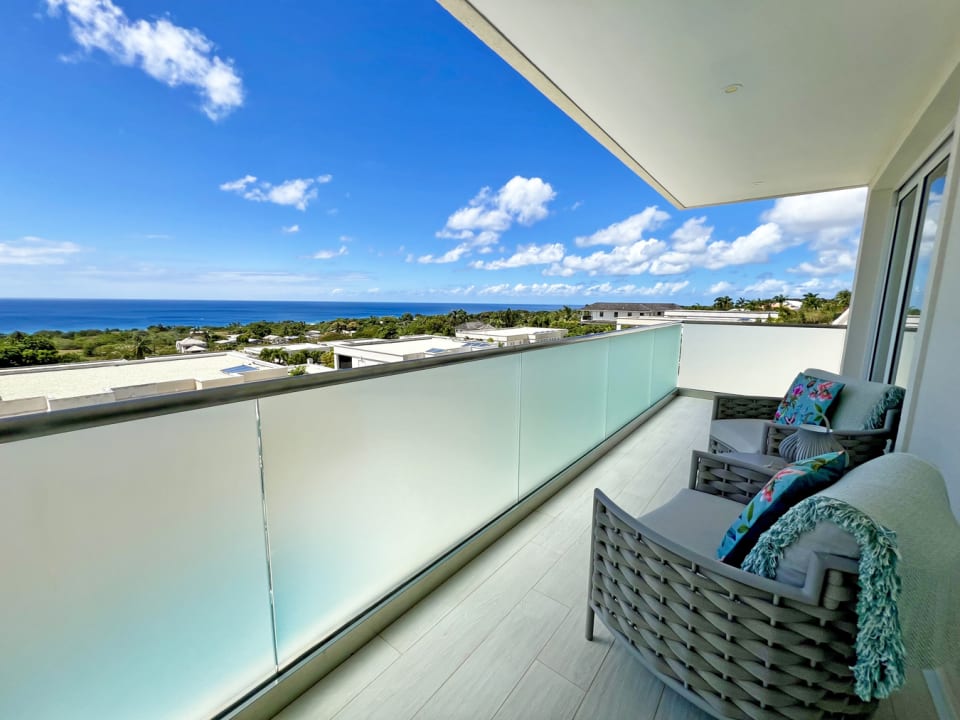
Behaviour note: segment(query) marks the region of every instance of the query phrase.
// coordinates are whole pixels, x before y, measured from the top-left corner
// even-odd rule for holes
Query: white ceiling
[[[800,3],[761,0],[438,0],[445,7],[636,172],[681,208],[863,185],[873,181],[960,59],[960,1],[951,0],[809,0]],[[732,83],[743,83],[740,91],[726,95],[722,89]]]

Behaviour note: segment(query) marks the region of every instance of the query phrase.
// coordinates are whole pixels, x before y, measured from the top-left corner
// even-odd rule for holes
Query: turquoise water
[[[225,326],[234,323],[247,323],[260,320],[273,321],[291,320],[312,323],[342,318],[358,318],[376,316],[398,316],[404,313],[430,315],[443,314],[461,308],[470,314],[490,310],[506,309],[508,305],[488,304],[366,302],[239,301],[51,299],[0,299],[0,333],[19,331],[30,333],[40,330],[126,329],[145,328],[151,325]],[[523,305],[508,306],[516,309],[545,310],[557,309],[559,305]]]

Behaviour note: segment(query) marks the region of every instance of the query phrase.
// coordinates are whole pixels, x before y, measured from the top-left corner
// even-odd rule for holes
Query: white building
[[[137,398],[213,388],[287,376],[288,367],[253,359],[236,351],[219,353],[206,353],[201,356],[166,356],[137,361],[112,361],[47,365],[0,370],[0,417],[102,404]]]
[[[778,313],[774,311],[743,311],[737,310],[725,311],[709,310],[705,311],[687,310],[679,310],[677,311],[665,311],[662,317],[616,318],[615,323],[617,330],[633,327],[655,324],[666,321],[693,321],[740,324],[761,322],[778,317]]]
[[[619,303],[597,302],[585,306],[581,310],[581,322],[602,322],[611,323],[621,318],[648,317],[661,317],[668,311],[681,309],[679,305],[672,303]]]
[[[569,330],[554,328],[520,327],[510,328],[496,328],[468,329],[458,329],[455,333],[457,339],[482,341],[504,347],[539,342],[555,341],[563,339],[567,334]]]
[[[334,353],[334,369],[349,369],[396,362],[489,349],[494,346],[484,342],[459,340],[447,337],[426,335],[402,338],[395,340],[382,340],[378,339],[334,341],[329,344]]]
[[[208,347],[207,343],[201,339],[193,337],[188,337],[177,341],[175,344],[177,352],[183,354],[207,352]]]

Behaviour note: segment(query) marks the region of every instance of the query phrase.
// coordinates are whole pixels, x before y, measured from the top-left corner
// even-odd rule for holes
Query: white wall
[[[957,439],[960,423],[957,419],[956,392],[960,354],[960,334],[957,322],[957,312],[960,307],[960,164],[960,137],[960,122],[955,128],[951,151],[951,167],[948,175],[938,239],[924,305],[925,310],[917,340],[918,348],[906,401],[905,415],[900,434],[900,449],[919,455],[936,465],[945,476],[955,516],[960,517],[960,444]]]
[[[839,373],[846,330],[840,327],[717,324],[683,323],[679,387],[700,390],[747,395],[782,396],[798,372],[811,367]]]

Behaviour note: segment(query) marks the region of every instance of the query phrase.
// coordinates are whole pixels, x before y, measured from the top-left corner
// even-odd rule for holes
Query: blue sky
[[[53,297],[356,300],[577,303],[596,300],[710,302],[718,295],[754,297],[815,292],[827,297],[851,285],[864,189],[679,212],[620,163],[432,0],[345,3],[289,1],[235,3],[229,0],[12,0],[2,9],[6,40],[0,47],[0,195],[0,297]]]

